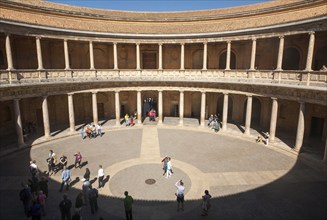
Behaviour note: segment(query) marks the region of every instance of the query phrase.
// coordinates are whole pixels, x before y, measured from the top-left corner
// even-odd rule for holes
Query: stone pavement
[[[185,126],[175,126],[176,121],[168,119],[166,124],[162,125],[149,124],[141,126],[112,128],[111,126],[104,126],[104,135],[95,139],[83,139],[77,134],[67,137],[57,137],[47,141],[41,140],[31,148],[26,148],[1,158],[0,163],[0,209],[0,219],[25,219],[22,206],[18,196],[21,182],[25,182],[29,178],[28,165],[31,158],[36,160],[41,173],[47,169],[45,160],[48,154],[49,149],[53,149],[58,157],[62,154],[68,155],[68,165],[73,164],[74,160],[73,154],[78,150],[82,153],[85,164],[82,169],[70,168],[73,175],[72,187],[67,193],[73,202],[82,185],[81,179],[86,167],[90,168],[93,185],[97,186],[96,174],[100,163],[105,168],[106,180],[105,187],[99,189],[100,196],[98,201],[100,209],[96,215],[91,215],[89,206],[84,207],[83,214],[84,219],[124,219],[124,212],[122,200],[124,191],[128,190],[135,200],[133,208],[134,219],[278,219],[327,219],[327,170],[326,165],[312,162],[298,157],[296,153],[280,143],[266,147],[261,143],[255,143],[254,139],[258,134],[255,130],[251,131],[252,136],[247,137],[237,132],[237,128],[230,126],[229,132],[214,133],[210,129],[193,126],[194,121],[188,120]],[[60,215],[58,205],[63,194],[58,192],[60,185],[60,172],[49,178],[49,198],[46,209],[48,214],[42,219],[60,219]],[[176,212],[176,203],[174,194],[176,190],[174,184],[181,179],[185,182],[186,194],[185,212]],[[201,217],[201,197],[206,189],[210,190],[212,207],[207,217]],[[171,156],[174,173],[170,179],[164,178],[160,161],[166,155]],[[154,184],[146,183],[150,178]]]

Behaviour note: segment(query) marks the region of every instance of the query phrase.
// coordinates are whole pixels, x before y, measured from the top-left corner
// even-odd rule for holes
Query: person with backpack
[[[88,197],[91,209],[91,213],[93,214],[98,211],[98,206],[97,202],[98,194],[98,190],[94,188],[93,189],[91,184],[89,187],[90,188],[88,192]]]
[[[71,210],[72,204],[71,200],[69,200],[66,194],[63,195],[63,199],[59,204],[59,206],[61,214],[61,220],[71,220]]]

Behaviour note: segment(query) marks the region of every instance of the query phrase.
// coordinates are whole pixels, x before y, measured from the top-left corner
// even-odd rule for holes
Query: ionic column
[[[160,89],[158,92],[158,124],[162,124],[163,120],[163,99],[162,92]]]
[[[90,54],[89,52],[90,58],[90,69],[93,70],[95,69],[94,64],[94,55],[93,46],[93,42],[91,41],[89,41],[89,48]]]
[[[327,140],[326,138],[325,148],[323,160],[327,165]]]
[[[70,132],[74,132],[75,130],[75,125],[74,110],[73,98],[73,94],[68,94],[68,102],[69,118],[70,128]]]
[[[93,118],[93,122],[94,124],[98,124],[98,117],[97,102],[97,92],[92,92],[92,102]]]
[[[5,39],[6,49],[6,53],[8,68],[8,70],[13,70],[14,68],[13,64],[12,53],[10,39],[10,35],[6,35],[6,41]]]
[[[43,64],[42,55],[42,51],[41,46],[40,37],[36,37],[36,42],[37,56],[38,66],[38,70],[40,70],[44,69]]]
[[[69,54],[68,47],[68,43],[67,39],[64,39],[64,48],[65,64],[65,70],[69,70],[70,69]]]
[[[182,90],[180,91],[180,95],[179,110],[179,124],[182,125],[183,125],[184,111],[184,91]]]
[[[227,47],[226,62],[226,66],[225,70],[230,70],[230,64],[231,50],[231,41],[228,41],[227,43]]]
[[[299,114],[298,121],[297,132],[296,136],[296,140],[294,150],[300,152],[301,146],[302,148],[304,134],[305,124],[304,118],[305,108],[305,102],[300,102]]]
[[[117,70],[118,68],[118,63],[117,48],[117,44],[115,41],[113,44],[113,49],[114,63],[114,69]]]
[[[277,66],[276,70],[280,70],[278,71],[282,70],[282,62],[283,58],[284,42],[284,36],[280,36],[279,39],[280,37],[279,46],[278,55]]]
[[[203,70],[207,70],[207,42],[202,43],[204,44],[203,59]]]
[[[138,70],[142,69],[140,67],[140,45],[138,42],[136,45],[136,61],[137,65],[136,69]]]
[[[142,123],[142,104],[141,95],[141,91],[137,91],[137,123],[140,124]]]
[[[47,139],[50,135],[50,129],[49,114],[48,109],[47,96],[43,96],[42,107],[43,120],[44,126],[44,134]]]
[[[278,103],[277,98],[272,97],[272,108],[271,113],[270,128],[269,133],[271,142],[272,141],[274,141],[275,137],[277,121],[278,109]]]
[[[22,146],[26,143],[24,143],[23,131],[21,119],[20,107],[19,103],[19,99],[15,99],[13,100],[14,104],[14,115],[16,131],[17,135],[18,147]]]
[[[251,118],[252,116],[252,96],[248,96],[247,101],[246,119],[245,124],[245,133],[246,135],[250,135]]]
[[[201,107],[200,120],[200,124],[203,128],[205,125],[205,113],[206,97],[206,93],[204,92],[202,92],[201,97]]]
[[[181,43],[181,63],[180,70],[184,70],[185,69],[184,64],[184,43]]]
[[[115,91],[115,106],[116,120],[116,124],[117,126],[120,125],[120,104],[119,91]]]
[[[255,66],[256,50],[256,39],[252,39],[252,44],[251,59],[250,70],[255,70]]]
[[[227,124],[228,108],[228,93],[224,93],[223,111],[222,122],[222,130],[225,131],[227,130]]]
[[[163,66],[162,63],[162,43],[159,43],[159,65],[158,69],[161,70],[164,68],[161,66]]]
[[[308,71],[312,71],[312,62],[314,49],[315,39],[315,32],[310,32],[309,34],[310,36],[308,48],[307,58],[306,62],[306,66],[305,70]]]

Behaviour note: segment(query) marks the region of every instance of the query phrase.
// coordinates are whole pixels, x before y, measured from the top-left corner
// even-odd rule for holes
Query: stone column
[[[250,135],[251,118],[252,116],[252,96],[248,96],[247,99],[247,105],[246,114],[245,129],[245,133],[246,135]]]
[[[50,129],[49,114],[48,109],[47,96],[43,96],[42,107],[43,118],[44,128],[44,134],[47,139],[50,135]]]
[[[67,39],[64,39],[64,48],[65,64],[65,70],[69,70],[70,69],[69,54],[68,47],[68,43]]]
[[[254,39],[256,38],[252,39],[252,44],[251,59],[250,70],[255,70],[255,66],[256,50],[256,39]]]
[[[38,66],[38,70],[40,70],[44,69],[43,65],[42,52],[40,39],[41,39],[40,37],[36,37],[36,42],[37,56]]]
[[[312,71],[312,64],[314,48],[315,40],[315,32],[310,32],[309,34],[310,36],[308,48],[307,58],[306,62],[306,66],[305,70],[308,71]]]
[[[120,124],[120,104],[119,91],[115,91],[115,105],[116,121],[116,126],[119,126]]]
[[[272,97],[272,108],[271,113],[270,128],[269,133],[270,137],[270,141],[274,141],[275,139],[276,127],[277,123],[278,107],[278,103],[277,98]]]
[[[137,123],[140,124],[142,123],[142,104],[141,95],[141,91],[137,91]]]
[[[142,69],[140,67],[140,45],[138,42],[136,45],[136,65],[137,63],[136,69],[138,70]]]
[[[94,124],[98,124],[98,117],[97,102],[97,92],[92,92],[92,104],[93,118],[93,122]]]
[[[89,52],[90,58],[90,69],[93,70],[95,69],[94,64],[94,57],[93,42],[91,41],[89,41],[89,48],[90,54]]]
[[[179,124],[182,125],[183,125],[184,113],[184,91],[182,90],[180,91],[180,95],[179,110]]]
[[[207,42],[202,43],[204,44],[203,57],[203,70],[207,70]]]
[[[200,120],[200,124],[203,128],[205,125],[205,113],[206,97],[206,93],[204,92],[202,92],[201,97],[201,107]]]
[[[296,140],[294,150],[300,152],[303,142],[304,133],[305,127],[304,115],[305,111],[305,102],[300,102],[299,114],[298,121],[297,132],[296,136]]]
[[[23,132],[22,124],[21,119],[20,107],[19,103],[19,99],[15,99],[13,100],[14,104],[14,115],[16,131],[17,135],[18,147],[25,145],[24,141]]]
[[[181,63],[180,70],[184,70],[185,69],[184,64],[184,43],[181,43]]]
[[[162,43],[159,43],[159,65],[158,69],[161,70],[163,69],[162,60]]]
[[[74,109],[73,98],[73,94],[68,94],[68,102],[69,118],[70,128],[70,132],[75,132],[75,124]]]
[[[326,138],[325,148],[323,160],[327,165],[327,140]]]
[[[227,130],[227,124],[228,108],[228,93],[224,93],[224,98],[223,109],[222,124],[222,130],[225,131]]]
[[[227,41],[227,47],[226,62],[226,66],[225,70],[229,70],[231,69],[230,66],[231,49],[231,41]]]
[[[14,68],[13,64],[12,53],[10,39],[10,35],[6,35],[5,45],[6,47],[6,53],[8,68],[8,70],[13,70]]]
[[[279,48],[278,55],[277,66],[276,70],[281,71],[282,69],[283,52],[284,48],[284,36],[280,36],[279,39],[280,37]]]
[[[162,92],[160,89],[158,92],[158,124],[162,124],[163,120],[163,97]]]
[[[114,63],[114,69],[117,70],[118,70],[118,63],[117,48],[117,44],[115,41],[113,44],[113,49]]]

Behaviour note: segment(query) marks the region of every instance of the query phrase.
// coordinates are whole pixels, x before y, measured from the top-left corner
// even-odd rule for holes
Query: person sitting
[[[86,129],[86,133],[89,138],[92,138],[91,126],[89,124]]]
[[[209,127],[213,126],[210,124],[212,123],[214,119],[212,113],[208,119],[208,123],[207,126]]]
[[[135,125],[134,118],[133,114],[132,113],[129,121],[130,125],[130,126],[134,126]]]
[[[262,137],[260,136],[258,136],[256,140],[257,143],[262,142]]]
[[[96,138],[97,134],[95,125],[93,124],[91,127],[91,136],[94,138]]]
[[[125,123],[125,125],[128,126],[130,125],[129,115],[127,114],[126,113],[124,117]]]
[[[216,133],[220,130],[220,126],[219,122],[215,119],[214,120],[212,123],[212,128]]]
[[[56,171],[63,169],[63,167],[67,166],[67,161],[68,163],[67,158],[65,155],[62,155],[60,158],[58,166],[58,170]]]

